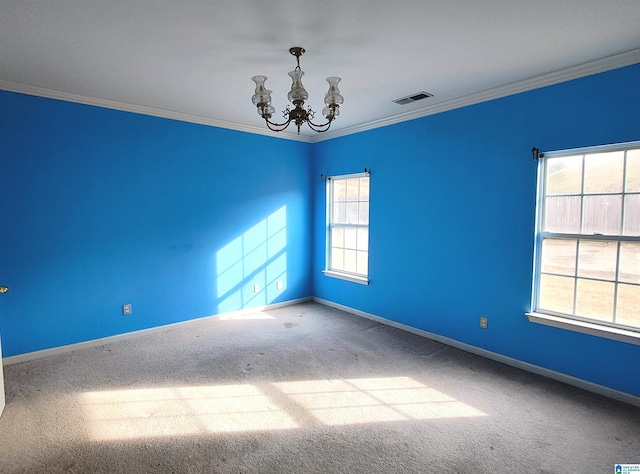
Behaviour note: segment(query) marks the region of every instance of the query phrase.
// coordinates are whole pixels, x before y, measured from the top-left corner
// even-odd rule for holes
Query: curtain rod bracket
[[[539,148],[533,147],[531,151],[532,152],[533,160],[536,161],[544,157],[544,153],[540,152]]]

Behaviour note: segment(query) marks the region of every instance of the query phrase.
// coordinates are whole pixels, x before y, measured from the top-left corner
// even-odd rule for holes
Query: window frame
[[[572,277],[576,286],[579,279],[598,281],[600,279],[580,276],[578,264],[581,241],[613,241],[618,243],[616,253],[616,272],[613,280],[614,286],[614,301],[613,316],[616,312],[618,285],[629,283],[620,280],[619,270],[621,242],[640,242],[640,236],[624,235],[624,197],[628,194],[625,182],[627,169],[623,169],[623,187],[620,193],[611,193],[611,195],[620,195],[622,200],[621,215],[621,226],[618,234],[614,235],[593,233],[594,234],[551,232],[542,230],[545,220],[545,206],[548,160],[554,158],[640,149],[640,141],[546,152],[541,154],[538,161],[533,274],[531,301],[531,311],[526,313],[529,321],[629,343],[640,345],[640,328],[576,315],[576,295],[574,286],[574,315],[540,308],[540,290],[542,270],[542,247],[544,239],[562,239],[573,240],[577,242],[575,266],[575,273]],[[584,219],[584,196],[592,196],[584,190],[584,157],[583,159],[580,196],[581,200],[581,219]],[[638,194],[636,190],[631,194]]]
[[[334,196],[334,183],[339,180],[344,180],[365,177],[369,179],[369,198],[367,202],[370,204],[371,196],[371,187],[370,172],[366,170],[363,172],[331,176],[326,177],[326,233],[325,264],[323,272],[325,276],[341,279],[365,285],[369,285],[369,255],[370,251],[369,247],[370,237],[370,207],[367,218],[367,224],[346,224],[333,222]],[[348,228],[367,228],[367,273],[358,273],[332,268],[332,229],[335,227]]]

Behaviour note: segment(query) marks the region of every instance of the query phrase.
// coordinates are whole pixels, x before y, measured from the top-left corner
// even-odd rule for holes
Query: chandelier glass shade
[[[308,93],[304,87],[301,80],[304,73],[300,67],[300,58],[305,52],[304,48],[298,47],[292,47],[289,52],[296,57],[297,63],[296,68],[288,73],[292,80],[292,86],[287,96],[289,101],[294,105],[293,110],[288,104],[283,112],[284,122],[278,123],[270,120],[275,113],[275,109],[271,104],[271,91],[266,89],[265,84],[267,77],[262,75],[258,75],[251,77],[256,86],[252,101],[257,108],[258,114],[265,119],[266,124],[269,129],[277,132],[285,130],[292,122],[296,125],[299,135],[301,127],[305,122],[313,130],[317,132],[324,132],[328,130],[331,124],[339,114],[339,108],[344,99],[339,90],[338,85],[341,77],[329,77],[325,80],[329,83],[329,88],[324,98],[325,107],[321,112],[327,122],[319,124],[314,122],[315,113],[310,106],[305,109],[304,105],[308,97]]]

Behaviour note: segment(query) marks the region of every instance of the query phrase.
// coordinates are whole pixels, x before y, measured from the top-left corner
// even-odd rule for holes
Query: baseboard
[[[91,348],[115,342],[126,340],[169,330],[190,325],[201,324],[212,319],[223,316],[230,317],[244,315],[283,307],[306,302],[311,301],[311,297],[301,298],[254,308],[232,312],[228,312],[169,324],[141,330],[129,332],[107,337],[36,351],[3,358],[1,363],[5,366],[20,363],[88,348]]]
[[[455,340],[450,338],[432,333],[390,320],[321,298],[313,297],[312,301],[361,317],[423,337],[427,338],[464,351],[520,369],[574,386],[590,392],[632,405],[640,407],[640,397],[607,387],[559,372],[522,361]]]

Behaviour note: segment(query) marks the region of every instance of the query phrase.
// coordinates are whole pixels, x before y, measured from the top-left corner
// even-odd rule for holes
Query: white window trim
[[[364,275],[330,269],[331,247],[330,229],[331,223],[331,211],[330,207],[333,200],[333,186],[328,183],[327,186],[325,217],[326,215],[325,232],[325,270],[323,270],[323,274],[328,277],[339,279],[365,285],[369,285],[369,275]],[[370,177],[370,172],[366,170],[363,172],[331,176],[327,177],[327,181],[331,180],[366,177]],[[369,230],[369,223],[367,227]],[[331,193],[329,191],[330,187]]]
[[[332,270],[323,270],[323,274],[326,276],[353,282],[365,285],[369,285],[369,279],[360,275],[353,274],[345,272],[339,272]]]
[[[606,326],[595,323],[578,320],[536,312],[527,312],[526,315],[530,322],[563,329],[581,333],[636,345],[640,345],[640,333],[634,331]]]
[[[532,310],[525,313],[530,322],[604,338],[636,345],[640,345],[640,331],[611,326],[593,321],[588,321],[573,317],[535,311],[539,295],[540,259],[542,237],[544,233],[540,231],[541,225],[543,200],[545,193],[543,181],[544,169],[544,158],[587,153],[611,152],[640,147],[640,141],[634,141],[615,144],[576,148],[542,153],[538,163],[537,178],[536,210],[535,219],[536,226],[533,275],[533,285],[531,303]]]

